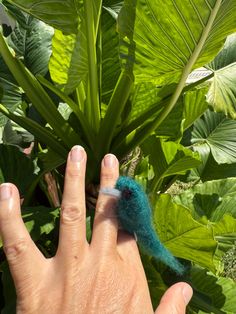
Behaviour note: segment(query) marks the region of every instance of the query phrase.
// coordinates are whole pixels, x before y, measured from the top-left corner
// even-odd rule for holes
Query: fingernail
[[[77,145],[75,146],[71,149],[70,156],[70,160],[73,162],[81,162],[83,160],[84,156],[84,150],[82,146]]]
[[[7,184],[2,184],[0,187],[0,199],[1,201],[9,199],[11,196],[11,187]]]
[[[111,154],[107,154],[104,158],[104,166],[108,168],[112,168],[116,166],[115,165],[117,164],[117,157],[116,159],[115,155]]]
[[[186,285],[182,288],[182,292],[184,300],[186,305],[190,302],[191,299],[193,294],[193,291],[191,287],[192,286]]]

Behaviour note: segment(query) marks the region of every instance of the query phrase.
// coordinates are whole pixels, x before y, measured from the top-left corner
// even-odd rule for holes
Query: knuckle
[[[62,213],[61,219],[62,217],[62,223],[66,223],[81,222],[83,219],[83,212],[78,206],[72,205],[62,205],[61,209]]]
[[[102,171],[101,176],[104,181],[114,181],[115,183],[116,177],[116,173],[110,170],[108,171]]]
[[[81,171],[81,167],[78,167],[78,165],[74,165],[72,164],[68,166],[66,170],[66,176],[67,176],[72,179],[82,178],[84,174],[83,175],[83,171]]]
[[[24,254],[28,247],[28,241],[25,239],[21,239],[16,242],[12,244],[4,246],[4,251],[7,257],[8,261],[14,262],[14,260],[16,260]]]

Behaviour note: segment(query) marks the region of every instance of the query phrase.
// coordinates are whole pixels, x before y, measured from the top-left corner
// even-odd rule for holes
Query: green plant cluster
[[[31,236],[46,256],[53,256],[57,246],[58,222],[66,157],[73,144],[80,144],[86,149],[88,160],[86,184],[88,212],[87,217],[87,235],[90,239],[96,193],[96,187],[99,182],[100,163],[104,155],[109,152],[116,154],[120,161],[122,174],[131,175],[142,184],[152,203],[154,227],[168,249],[186,265],[188,272],[184,277],[177,277],[167,268],[148,256],[141,255],[149,284],[153,305],[158,303],[163,292],[176,281],[186,280],[194,287],[194,296],[188,308],[188,313],[236,313],[236,284],[228,270],[236,238],[236,81],[236,2],[232,0],[112,0],[0,0],[0,182],[13,182],[19,187],[22,201],[22,215]],[[0,242],[0,265],[4,302],[2,313],[15,313],[15,292]]]

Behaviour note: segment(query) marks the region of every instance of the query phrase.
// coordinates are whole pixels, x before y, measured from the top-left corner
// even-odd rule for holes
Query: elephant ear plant
[[[236,230],[235,211],[226,209],[227,218],[223,215],[216,220],[212,218],[217,207],[212,205],[213,200],[201,195],[197,200],[207,200],[211,207],[211,215],[199,214],[191,188],[186,198],[193,203],[186,203],[185,197],[172,199],[168,192],[170,187],[192,169],[186,180],[194,178],[201,181],[202,169],[206,164],[206,150],[210,154],[207,140],[194,139],[199,123],[202,127],[207,122],[197,119],[207,110],[209,103],[212,107],[205,115],[219,115],[210,110],[222,111],[228,127],[234,129],[235,107],[235,87],[226,84],[235,79],[233,70],[235,60],[232,56],[227,64],[222,63],[222,57],[214,58],[222,48],[227,37],[236,31],[236,2],[232,0],[123,0],[57,0],[0,0],[0,22],[3,26],[0,33],[0,121],[3,132],[0,161],[0,182],[10,180],[20,185],[25,176],[21,169],[15,170],[21,179],[17,181],[4,170],[11,154],[27,162],[30,175],[22,190],[23,216],[31,235],[46,256],[54,255],[57,243],[57,226],[66,157],[72,146],[78,143],[84,147],[88,156],[86,184],[88,192],[98,183],[100,162],[107,152],[115,153],[121,163],[121,173],[134,176],[143,186],[151,201],[153,209],[154,227],[169,250],[184,263],[189,271],[186,277],[176,277],[163,265],[159,264],[151,257],[142,254],[144,267],[148,278],[153,304],[158,303],[163,292],[173,281],[184,280],[190,281],[195,289],[194,298],[188,309],[189,313],[236,313],[235,305],[230,301],[236,288],[231,279],[219,277],[223,273],[221,259],[226,249],[224,236],[233,235],[227,243],[230,249]],[[5,302],[3,313],[14,313],[15,297],[4,257],[0,256]],[[192,70],[205,67],[204,75],[198,80],[188,81]],[[27,157],[21,152],[32,140],[35,144],[31,155]],[[234,158],[228,160],[216,158],[216,165],[235,163],[236,153],[232,148]],[[93,214],[88,210],[88,238]],[[230,51],[232,45],[227,42],[223,49]],[[222,87],[219,92],[215,83]],[[236,144],[232,138],[231,147]],[[204,143],[204,149],[198,149]]]

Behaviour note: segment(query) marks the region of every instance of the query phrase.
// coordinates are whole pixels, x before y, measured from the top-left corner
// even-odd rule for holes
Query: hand
[[[0,185],[0,232],[3,242],[5,252],[16,289],[17,297],[17,314],[34,314],[38,313],[63,314],[77,313],[88,314],[93,313],[104,314],[108,313],[141,314],[153,313],[147,282],[140,258],[136,242],[132,236],[118,229],[118,224],[115,215],[115,205],[116,199],[100,193],[97,202],[91,243],[87,243],[86,236],[85,179],[86,154],[83,148],[79,146],[75,146],[68,155],[62,204],[61,209],[59,243],[56,255],[47,260],[38,249],[30,237],[21,218],[19,193],[14,185],[8,183]],[[184,283],[178,283],[170,288],[164,295],[156,313],[169,314],[173,313],[180,314],[185,313],[185,308],[192,295],[191,287]],[[119,175],[119,166],[118,161],[114,155],[109,154],[104,157],[101,167],[101,187],[113,187]]]

